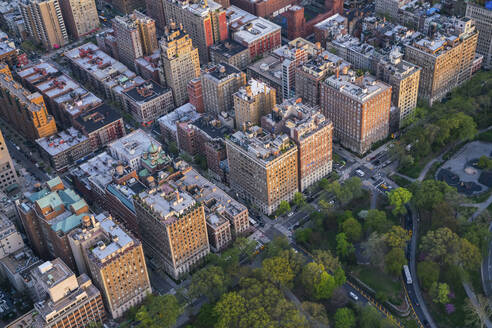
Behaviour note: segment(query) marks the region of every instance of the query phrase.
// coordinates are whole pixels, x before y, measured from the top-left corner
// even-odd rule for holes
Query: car
[[[388,186],[384,185],[386,184],[381,184],[380,187],[385,190],[389,189]]]
[[[351,292],[349,292],[349,295],[353,300],[358,301],[358,297],[355,293]]]
[[[360,177],[364,177],[365,175],[365,174],[362,170],[358,169],[354,172]]]
[[[289,212],[291,213],[287,213],[289,214],[286,216],[291,217],[294,215],[294,212]]]

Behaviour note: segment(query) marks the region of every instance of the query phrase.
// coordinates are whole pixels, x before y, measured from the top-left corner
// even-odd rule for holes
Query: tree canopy
[[[393,206],[393,214],[397,215],[401,215],[406,214],[406,210],[405,205],[406,204],[410,201],[412,197],[412,193],[408,190],[404,188],[400,187],[393,190],[388,194],[388,198],[391,206]]]

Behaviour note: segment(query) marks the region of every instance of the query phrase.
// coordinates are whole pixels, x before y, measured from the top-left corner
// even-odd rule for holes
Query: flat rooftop
[[[234,33],[233,37],[236,41],[245,43],[250,44],[254,42],[262,39],[270,34],[281,30],[280,26],[272,22],[261,17],[259,17],[242,26],[241,29]]]
[[[128,157],[138,157],[147,151],[152,144],[157,145],[161,144],[147,133],[141,129],[138,129],[119,139],[107,145],[113,155],[115,153],[120,154],[124,154]]]
[[[227,40],[211,45],[209,49],[212,51],[219,53],[223,56],[227,58],[233,57],[234,56],[248,49],[248,48],[244,46],[238,42],[232,39],[227,39]]]
[[[265,164],[274,160],[280,157],[289,150],[296,149],[297,151],[297,146],[292,143],[286,134],[274,135],[264,131],[259,126],[254,126],[246,131],[236,131],[226,142],[233,143],[242,148],[251,157],[260,160]]]
[[[215,119],[208,116],[203,116],[198,119],[191,124],[207,134],[210,138],[214,139],[219,138],[224,138],[224,136],[232,133],[233,131],[231,128],[221,123],[220,120]]]
[[[211,69],[207,70],[207,72],[203,74],[203,77],[213,78],[214,80],[218,82],[220,81],[224,81],[239,75],[243,72],[237,68],[233,66],[223,62],[224,63],[217,64]]]
[[[103,214],[98,214],[95,218],[99,223],[106,236],[110,238],[110,239],[100,242],[94,247],[92,251],[92,255],[102,264],[110,260],[114,257],[118,255],[118,253],[131,246],[136,244],[135,240],[130,236],[118,225],[110,218]]]
[[[152,80],[150,80],[140,85],[136,85],[125,91],[123,93],[131,99],[136,103],[141,104],[151,101],[167,93],[171,93],[171,89],[167,88],[164,88]]]
[[[56,258],[56,259],[49,261],[44,262],[31,272],[31,275],[38,281],[42,281],[49,288],[53,287],[67,279],[74,274],[70,269],[60,258]]]
[[[340,27],[345,28],[344,24],[345,24],[347,18],[337,13],[337,14],[333,15],[318,23],[314,25],[316,27],[320,29],[329,30],[331,30],[336,29]]]
[[[114,183],[107,184],[107,191],[114,195],[122,203],[135,214],[135,209],[133,201],[133,197],[147,190],[147,187],[143,184],[137,179],[132,178],[127,181],[125,185],[118,184]]]
[[[272,89],[267,85],[267,84],[255,79],[250,79],[248,82],[247,86],[243,87],[240,88],[234,95],[246,101],[253,101],[257,95],[263,93],[267,94],[271,92]]]
[[[161,220],[165,224],[171,224],[179,219],[177,218],[197,203],[190,194],[186,192],[177,191],[168,184],[163,184],[158,188],[142,192],[138,196],[142,202],[150,208]]]
[[[103,189],[112,181],[113,177],[113,173],[118,162],[117,160],[116,160],[106,152],[102,152],[102,153],[96,156],[81,164],[74,173],[80,176],[85,176],[97,186]]]
[[[100,129],[123,118],[116,110],[104,103],[97,107],[87,111],[76,118],[77,123],[84,128],[85,133],[91,133]]]
[[[162,126],[171,131],[176,132],[176,123],[183,122],[190,122],[190,123],[194,122],[200,118],[201,114],[197,112],[195,107],[191,103],[187,103],[177,108],[173,111],[163,116],[158,119],[159,125]]]
[[[73,127],[71,127],[64,131],[58,132],[48,137],[44,137],[36,140],[36,143],[51,156],[55,156],[76,146],[83,142],[87,141],[89,139]]]
[[[207,5],[202,1],[195,3],[185,0],[166,0],[164,1],[169,1],[184,9],[186,9],[192,13],[197,16],[204,17],[205,17],[212,11],[218,10],[222,8],[223,7],[219,4],[211,0],[207,1]]]
[[[248,70],[250,70],[271,81],[280,86],[282,85],[282,60],[272,55],[270,55],[263,58],[248,66]]]
[[[378,80],[373,76],[367,74],[357,80],[354,72],[350,70],[349,74],[341,75],[337,78],[337,75],[332,75],[327,78],[324,83],[359,102],[364,102],[376,95],[392,87]]]

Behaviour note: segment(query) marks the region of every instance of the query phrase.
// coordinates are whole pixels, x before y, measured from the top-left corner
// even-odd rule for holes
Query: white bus
[[[403,268],[407,284],[412,284],[412,280],[408,265],[404,265]]]

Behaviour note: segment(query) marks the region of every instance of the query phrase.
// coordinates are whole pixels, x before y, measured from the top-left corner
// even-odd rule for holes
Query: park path
[[[465,291],[471,302],[473,306],[477,307],[478,305],[478,301],[476,295],[468,283],[464,282],[463,281],[463,286]],[[492,328],[492,322],[486,316],[484,323],[485,327],[490,328]]]

